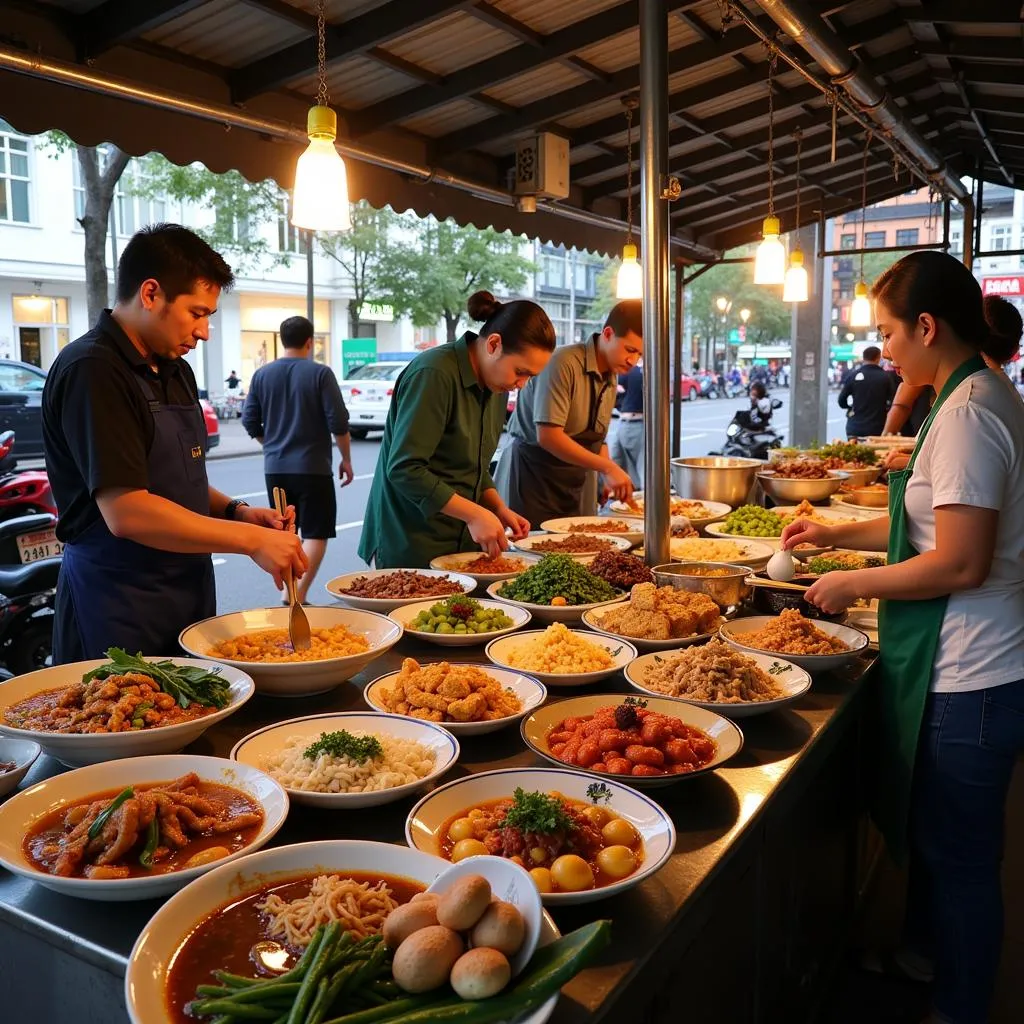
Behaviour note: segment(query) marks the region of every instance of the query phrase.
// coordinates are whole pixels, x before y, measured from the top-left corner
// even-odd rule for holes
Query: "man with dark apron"
[[[617,375],[628,373],[642,355],[642,312],[640,300],[623,300],[613,308],[602,331],[583,343],[558,347],[544,371],[523,388],[508,428],[511,441],[499,461],[494,481],[502,498],[511,509],[526,518],[535,530],[548,519],[595,514],[598,502],[596,474],[604,476],[605,490],[623,501],[632,497],[633,481],[609,456],[606,439],[615,402]]]
[[[49,373],[43,395],[43,428],[47,470],[60,515],[57,533],[66,544],[57,592],[54,644],[54,664],[102,657],[111,645],[157,657],[178,654],[177,636],[183,628],[217,612],[211,552],[247,553],[279,583],[285,569],[301,575],[306,563],[298,540],[277,513],[230,500],[208,484],[205,461],[207,437],[194,375],[182,357],[204,339],[221,290],[230,286],[234,278],[225,261],[194,233],[176,225],[156,225],[132,237],[118,264],[116,307],[101,314],[94,329],[62,350]]]

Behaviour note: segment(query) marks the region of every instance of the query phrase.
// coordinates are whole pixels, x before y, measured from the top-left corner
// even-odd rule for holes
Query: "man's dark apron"
[[[54,665],[103,657],[111,645],[150,656],[172,656],[180,653],[177,637],[185,626],[216,614],[215,582],[211,556],[167,552],[113,536],[101,517],[65,548],[57,590],[53,650]],[[153,383],[133,374],[153,415],[154,437],[148,456],[149,491],[201,515],[209,515],[209,493],[205,459],[205,440],[199,404],[162,405]]]
[[[550,519],[575,516],[583,513],[582,498],[589,470],[566,463],[539,446],[514,438],[506,456],[510,459],[508,482],[508,506],[526,518],[534,529],[538,529],[543,522]],[[598,453],[605,444],[607,431],[598,430],[597,421],[605,391],[614,385],[606,381],[595,397],[594,391],[587,381],[591,397],[587,429],[571,437],[574,441],[592,453]]]

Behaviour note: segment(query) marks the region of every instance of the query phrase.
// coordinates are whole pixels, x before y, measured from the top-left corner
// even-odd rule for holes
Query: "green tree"
[[[522,240],[508,232],[500,233],[490,228],[460,227],[452,221],[438,222],[432,218],[420,219],[410,215],[400,218],[401,239],[382,252],[378,268],[379,298],[393,308],[396,316],[407,315],[416,326],[425,327],[444,319],[447,342],[455,341],[469,295],[481,289],[515,292],[521,289],[535,268],[533,262],[521,256]]]
[[[616,295],[618,270],[621,264],[621,259],[620,258],[605,259],[605,264],[595,283],[596,294],[592,306],[592,318],[596,320],[604,320],[618,300]]]
[[[382,264],[396,243],[396,230],[402,219],[389,208],[376,210],[363,199],[351,206],[352,227],[349,231],[323,234],[317,237],[321,252],[339,263],[350,279],[354,295],[348,304],[350,336],[354,338],[358,333],[361,310],[365,302],[380,299],[385,289],[381,283]]]

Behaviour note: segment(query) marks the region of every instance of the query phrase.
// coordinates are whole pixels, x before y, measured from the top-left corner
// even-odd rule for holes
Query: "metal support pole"
[[[948,253],[950,246],[951,202],[946,197],[943,201],[943,213],[942,240],[945,249]]]
[[[825,308],[831,309],[832,297],[825,289],[824,260],[815,258],[812,266],[808,266],[810,289],[809,301],[794,304],[790,388],[790,418],[788,443],[797,447],[809,447],[827,442],[827,405],[830,338],[826,325],[831,319],[825,315]],[[798,244],[804,253],[817,252],[817,245],[824,233],[820,225],[811,224],[801,229],[797,235]]]
[[[982,225],[984,209],[984,162],[979,156],[976,167],[976,190],[974,229],[974,238],[973,251],[975,255],[982,250]]]
[[[313,243],[314,231],[305,231],[305,247],[307,267],[306,295],[307,317],[313,326],[315,335],[315,304],[314,281],[314,247]]]
[[[678,262],[674,268],[675,290],[675,324],[672,366],[672,443],[671,451],[674,457],[681,457],[681,416],[682,408],[681,377],[686,368],[684,363],[683,346],[684,293],[683,280],[683,266]]]
[[[975,206],[971,197],[961,201],[963,213],[963,252],[962,257],[964,265],[969,269],[973,271],[974,253],[975,249],[973,243],[974,235]]]
[[[641,181],[643,289],[645,435],[645,554],[648,565],[663,564],[669,561],[669,355],[668,334],[669,312],[668,273],[669,262],[668,201],[662,197],[667,170],[668,96],[668,19],[664,0],[639,0],[640,49]]]

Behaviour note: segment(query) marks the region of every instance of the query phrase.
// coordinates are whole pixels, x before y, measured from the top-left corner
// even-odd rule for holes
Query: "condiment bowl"
[[[862,631],[841,624],[819,619],[814,622],[815,628],[836,638],[848,646],[848,651],[825,655],[807,655],[779,652],[777,656],[793,663],[811,673],[830,671],[839,668],[858,657],[868,647],[869,639]],[[721,638],[732,647],[746,654],[774,654],[744,643],[745,635],[762,629],[777,618],[776,616],[750,616],[724,624],[719,631]]]
[[[537,545],[561,539],[566,535],[533,534],[520,540],[513,542],[513,546],[516,550],[538,558],[548,554],[564,554],[582,564],[589,564],[602,552],[550,552],[542,550],[537,550]],[[602,540],[610,542],[612,546],[604,550],[625,552],[630,550],[633,546],[632,542],[622,536],[607,534],[596,534],[582,533],[573,535],[587,538],[596,537]]]
[[[602,614],[599,610],[585,612],[582,618],[583,624],[596,633],[616,641],[625,640],[631,644],[640,652],[663,651],[677,649],[703,642],[716,635],[722,620],[717,623],[714,629],[705,633],[679,638],[673,638],[662,640],[648,639],[624,635],[602,626]]]
[[[636,648],[630,641],[616,639],[613,643],[597,637],[594,633],[572,630],[577,637],[603,648],[612,656],[612,665],[608,668],[582,673],[555,673],[530,670],[529,674],[538,679],[548,687],[559,688],[578,687],[598,682],[613,675],[622,669],[639,654]],[[523,671],[507,661],[512,649],[536,637],[543,635],[544,631],[536,629],[491,641],[484,650],[489,660],[498,666],[516,671]]]
[[[129,956],[125,980],[125,998],[131,1024],[167,1024],[166,994],[170,967],[188,935],[229,901],[250,895],[270,885],[304,875],[321,874],[397,877],[428,886],[451,865],[441,858],[396,844],[356,840],[331,840],[276,847],[256,853],[237,864],[214,869],[164,903],[144,927]],[[557,993],[540,1006],[518,1020],[515,1024],[546,1024],[559,1000]],[[543,913],[539,946],[547,945],[561,935],[549,914]]]
[[[480,773],[448,783],[425,796],[410,812],[406,821],[405,834],[409,846],[427,853],[443,856],[445,824],[466,810],[482,803],[512,797],[517,787],[529,792],[557,793],[585,804],[601,803],[635,826],[643,841],[644,858],[638,870],[620,881],[594,889],[575,892],[541,893],[540,897],[546,907],[554,907],[594,902],[626,891],[655,874],[667,861],[675,848],[676,832],[669,814],[646,795],[608,775],[600,777],[603,787],[587,774],[564,767],[560,768],[528,768],[506,769]],[[477,864],[493,858],[488,857],[468,857],[457,866]]]
[[[158,898],[176,891],[201,875],[223,866],[232,871],[233,863],[267,844],[283,825],[289,809],[288,797],[283,788],[266,774],[246,765],[234,764],[223,758],[193,755],[158,755],[94,764],[48,778],[8,799],[0,808],[0,864],[12,872],[62,894],[90,900],[120,902]],[[257,835],[249,845],[210,864],[147,877],[116,879],[91,879],[53,875],[35,866],[22,849],[23,838],[41,818],[67,804],[75,803],[99,793],[121,790],[129,786],[168,782],[193,771],[203,780],[241,789],[263,807],[264,821]]]
[[[628,665],[623,675],[632,687],[647,696],[654,696],[682,702],[717,713],[731,719],[738,719],[755,716],[785,707],[799,699],[810,689],[812,682],[810,674],[788,661],[762,654],[747,654],[761,669],[770,674],[784,695],[775,700],[738,702],[734,703],[700,701],[684,696],[672,696],[648,688],[645,684],[646,676],[661,663],[672,657],[671,651],[663,654],[646,654]]]
[[[280,782],[294,803],[329,809],[346,810],[380,806],[415,795],[445,774],[457,761],[460,751],[458,740],[440,724],[391,713],[337,712],[297,718],[269,725],[251,733],[235,744],[230,754],[231,760],[260,771],[277,780],[265,760],[281,750],[290,737],[298,737],[310,745],[325,733],[345,730],[356,735],[374,735],[418,743],[429,750],[434,759],[434,767],[427,775],[415,781],[387,788],[362,792],[319,792]]]
[[[496,637],[508,634],[520,629],[531,621],[532,615],[525,607],[513,605],[508,601],[477,600],[483,607],[492,609],[497,608],[504,612],[512,621],[511,626],[483,633],[433,633],[411,628],[411,624],[422,611],[429,611],[435,604],[445,600],[441,598],[395,608],[388,617],[412,637],[444,647],[462,647],[482,644]],[[491,586],[501,586],[504,581],[498,580]]]
[[[232,715],[254,695],[256,687],[247,667],[220,665],[210,661],[198,661],[192,658],[154,658],[146,660],[168,660],[178,665],[198,667],[219,672],[230,685],[230,701],[225,707],[202,717],[177,724],[115,733],[60,733],[18,728],[5,723],[5,712],[12,706],[45,691],[66,687],[80,682],[86,673],[110,662],[108,658],[65,664],[21,675],[0,683],[0,736],[31,740],[39,744],[43,752],[69,766],[75,767],[149,755],[177,753],[200,737],[210,727]]]
[[[401,638],[402,628],[383,615],[336,606],[326,607],[309,606],[305,610],[312,630],[340,625],[366,639],[369,645],[367,650],[352,655],[300,662],[259,662],[228,659],[213,655],[212,650],[217,644],[248,632],[271,628],[286,629],[289,611],[287,607],[266,608],[225,614],[204,620],[185,629],[179,637],[179,643],[188,652],[251,674],[258,692],[274,696],[289,697],[307,696],[326,692],[339,686],[387,651]]]
[[[474,577],[453,572],[433,569],[418,569],[412,570],[390,569],[373,570],[369,569],[335,577],[325,584],[326,589],[332,596],[351,608],[385,615],[398,607],[427,600],[437,600],[452,595],[448,594],[426,595],[421,594],[410,597],[389,597],[375,598],[355,596],[348,593],[347,588],[360,578],[375,579],[388,576],[401,571],[415,572],[421,576],[445,578],[459,585],[464,593],[469,594],[475,590],[479,581]]]
[[[610,600],[579,605],[565,605],[561,606],[543,605],[519,601],[501,595],[500,591],[506,582],[496,582],[487,588],[487,592],[494,600],[508,606],[528,611],[536,623],[549,624],[554,622],[571,623],[578,623],[586,611],[605,607],[619,603],[627,599],[628,595],[624,593]]]
[[[521,563],[521,568],[505,573],[481,573],[468,570],[467,565],[484,556],[482,551],[466,552],[459,552],[435,558],[430,562],[430,568],[451,575],[466,576],[476,581],[478,585],[487,585],[496,581],[512,578],[529,568],[539,560],[539,556],[531,556],[525,551],[520,550],[505,552],[502,557],[512,561]]]
[[[41,752],[41,746],[32,740],[7,737],[0,737],[0,762],[14,763],[14,767],[0,775],[0,797],[5,796],[17,788]]]
[[[550,533],[567,534],[574,532],[587,532],[587,528],[596,528],[591,531],[603,536],[617,537],[627,540],[632,546],[643,542],[643,525],[635,519],[620,519],[632,528],[625,531],[610,532],[601,528],[621,517],[589,516],[574,516],[548,520],[541,523],[539,528]],[[575,531],[573,527],[582,527],[581,531]]]
[[[469,722],[442,722],[437,724],[457,736],[480,735],[496,731],[518,722],[547,699],[547,689],[540,681],[531,675],[490,665],[473,663],[472,667],[489,675],[504,689],[512,692],[520,700],[521,711],[506,717],[492,720]],[[365,701],[373,710],[387,714],[395,714],[383,701],[382,691],[392,688],[400,673],[393,672],[374,679],[364,690],[363,696]]]

